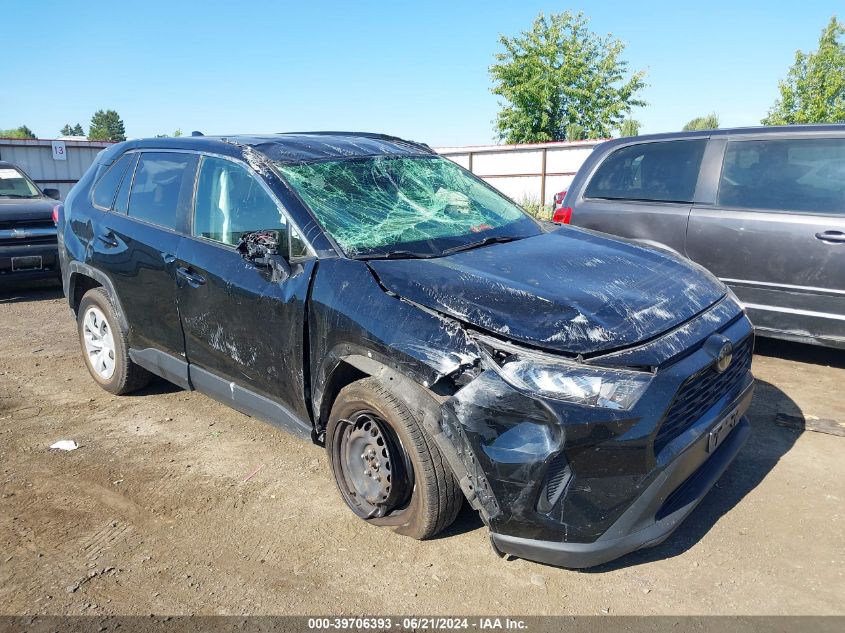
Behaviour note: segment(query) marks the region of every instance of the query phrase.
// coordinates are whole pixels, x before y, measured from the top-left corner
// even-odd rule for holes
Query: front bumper
[[[700,321],[701,330],[689,326],[672,335],[671,344],[661,346],[675,354],[660,365],[646,393],[630,411],[614,411],[543,399],[515,390],[491,370],[484,371],[443,405],[441,427],[467,471],[461,487],[489,526],[494,546],[502,552],[557,565],[576,568],[596,565],[665,539],[697,505],[738,452],[750,429],[743,416],[751,403],[754,380],[749,370],[754,339],[751,325],[739,309],[730,308],[721,322],[706,313]],[[704,345],[714,334],[714,325],[719,337],[733,341],[739,361],[717,376],[710,344]],[[739,421],[720,443],[710,439],[711,431],[727,416]],[[647,349],[631,351],[629,356],[654,358]],[[704,398],[698,385],[710,390]]]
[[[43,244],[26,244],[0,245],[0,283],[7,282],[54,278],[60,275],[60,269],[57,242]],[[13,266],[13,259],[32,257],[41,257],[41,268],[16,270]]]
[[[544,541],[501,534],[491,533],[493,543],[499,551],[526,559],[569,568],[587,568],[602,564],[639,549],[656,545],[667,539],[704,497],[735,458],[746,440],[751,428],[747,419],[743,417],[712,455],[706,454],[706,436],[683,458],[672,463],[601,537],[590,543]],[[705,454],[703,463],[687,479],[682,479],[691,464],[700,462],[702,450]]]

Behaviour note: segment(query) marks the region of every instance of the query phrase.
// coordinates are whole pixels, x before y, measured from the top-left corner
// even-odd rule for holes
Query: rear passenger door
[[[691,214],[687,248],[689,257],[708,268],[729,285],[744,304],[756,328],[813,337],[845,339],[845,138],[804,137],[734,137],[724,142],[724,159],[718,179],[715,205],[696,205]]]
[[[243,163],[223,157],[203,156],[198,175],[192,226],[179,248],[176,273],[178,278],[178,303],[184,331],[192,383],[197,388],[223,400],[244,411],[278,422],[296,432],[310,433],[310,426],[299,428],[296,420],[308,420],[304,397],[305,313],[309,283],[316,261],[308,248],[295,232],[291,252],[287,240],[292,228],[282,207],[263,180]],[[244,259],[235,248],[244,233],[264,229],[279,229],[285,237],[284,254],[291,266],[291,275],[282,281],[273,281],[267,270]]]
[[[616,149],[603,160],[590,178],[573,212],[571,224],[641,241],[645,243],[668,248],[679,253],[683,252],[689,214],[696,190],[699,172],[707,142],[706,138],[689,139],[636,143]]]
[[[96,267],[108,273],[117,293],[129,324],[130,347],[137,351],[156,350],[184,359],[184,342],[176,303],[175,260],[183,226],[190,207],[198,159],[194,153],[156,151],[131,153],[118,160],[94,188],[93,197],[95,205],[102,209],[108,203],[110,212],[102,214],[94,233],[92,259]],[[116,193],[112,185],[106,179],[113,179],[120,183]],[[168,376],[175,381],[185,384],[174,376]],[[122,170],[120,174],[112,172],[118,168]]]

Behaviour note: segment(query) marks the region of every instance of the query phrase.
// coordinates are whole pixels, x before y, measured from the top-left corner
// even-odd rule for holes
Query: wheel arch
[[[81,262],[73,261],[68,263],[68,281],[67,296],[71,310],[76,314],[82,297],[92,288],[101,287],[106,291],[122,327],[128,332],[129,326],[119,298],[109,277],[101,271]]]

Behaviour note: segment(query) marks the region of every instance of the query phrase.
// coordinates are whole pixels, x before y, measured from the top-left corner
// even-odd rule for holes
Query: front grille
[[[656,437],[654,449],[656,454],[693,424],[723,396],[737,387],[751,367],[753,339],[750,335],[735,346],[732,362],[726,371],[720,374],[711,365],[687,379],[678,391],[666,414]]]
[[[48,244],[56,242],[56,228],[51,218],[43,220],[12,220],[0,221],[0,245]]]

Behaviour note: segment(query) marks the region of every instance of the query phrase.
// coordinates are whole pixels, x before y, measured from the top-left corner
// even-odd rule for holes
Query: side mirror
[[[270,280],[274,282],[282,282],[291,276],[291,268],[287,260],[279,253],[280,245],[286,245],[286,235],[283,231],[275,230],[263,230],[245,233],[238,242],[237,250],[241,253],[242,257],[257,267],[266,269],[270,274]]]
[[[271,273],[271,282],[283,282],[291,276],[291,268],[289,263],[283,256],[276,254],[266,255],[264,260]]]
[[[60,193],[58,189],[54,188],[43,188],[43,192],[46,197],[56,200],[60,200]]]

